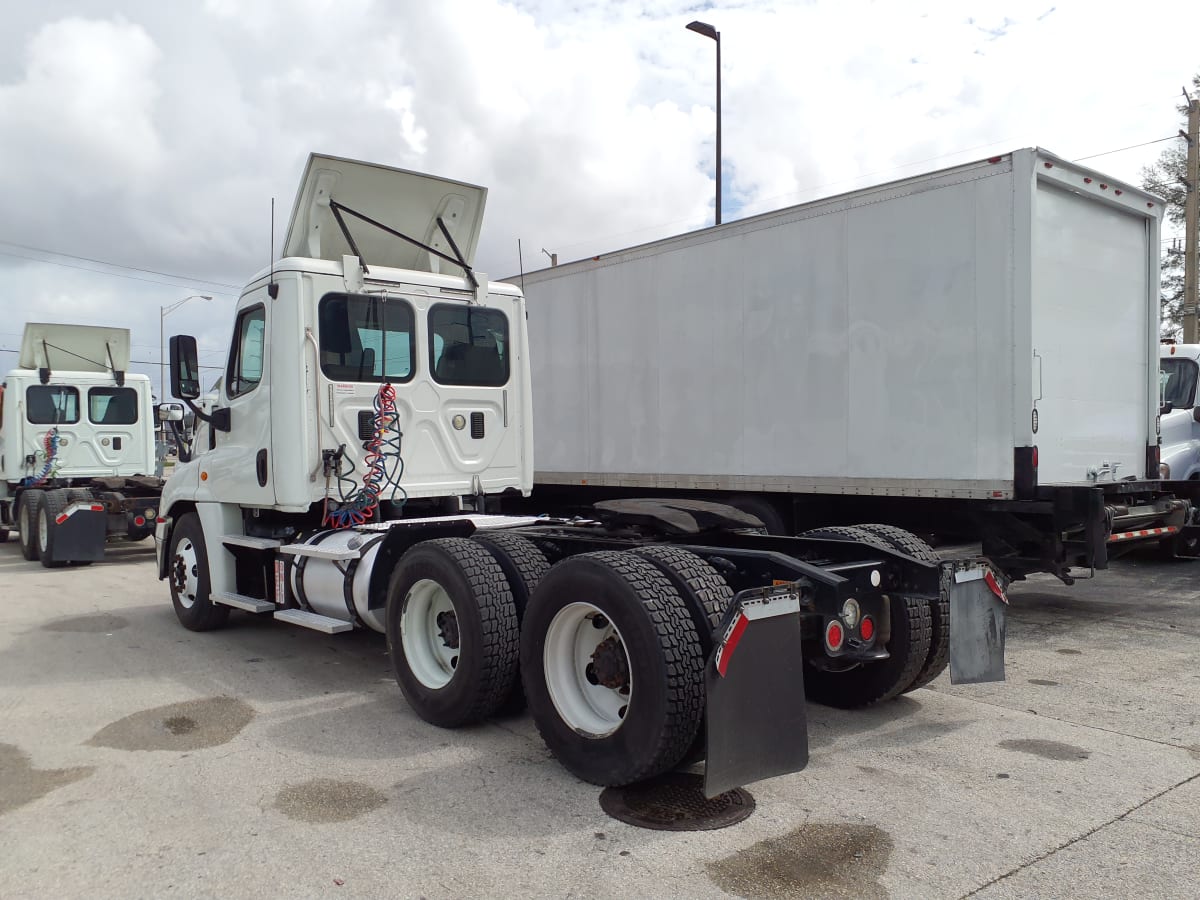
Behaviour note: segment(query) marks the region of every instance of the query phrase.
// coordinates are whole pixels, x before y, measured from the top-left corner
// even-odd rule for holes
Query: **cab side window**
[[[243,310],[237,317],[227,375],[228,379],[227,392],[230,398],[245,394],[257,387],[262,378],[265,347],[265,306],[259,305]]]

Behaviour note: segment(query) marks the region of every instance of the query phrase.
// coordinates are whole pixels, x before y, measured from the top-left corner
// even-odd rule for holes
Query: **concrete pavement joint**
[[[1083,729],[1094,730],[1139,741],[1143,741],[1187,752],[1194,752],[1194,746],[1174,743],[1092,724],[1079,722],[1045,713],[1040,713],[1028,710],[1017,709],[987,700],[978,698],[971,698],[956,694],[947,693],[933,688],[928,688],[944,697],[949,697],[962,700],[969,703],[983,705],[1013,713],[1027,715]]]
[[[1200,772],[1160,791],[1126,811],[1107,821],[1101,823],[1086,832],[1071,839],[1031,859],[988,881],[967,893],[960,896],[959,900],[965,900],[978,894],[982,891],[1049,858],[1054,855],[1094,835],[1103,829],[1127,818],[1133,813],[1167,794],[1200,778]]]

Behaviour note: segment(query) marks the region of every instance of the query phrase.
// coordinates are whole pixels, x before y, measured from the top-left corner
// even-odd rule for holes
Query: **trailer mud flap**
[[[755,781],[802,770],[808,763],[807,723],[801,646],[800,599],[794,584],[744,591],[736,596],[705,670],[706,694],[706,760],[704,780],[705,796],[712,798],[728,790]]]
[[[107,537],[107,516],[103,506],[78,503],[71,506],[48,526],[54,529],[52,544],[40,554],[49,562],[75,562],[98,561],[103,559]]]
[[[1004,654],[1005,650],[1007,597],[1000,579],[985,565],[954,570],[950,583],[950,660],[951,680],[952,684],[970,684],[1005,680]]]

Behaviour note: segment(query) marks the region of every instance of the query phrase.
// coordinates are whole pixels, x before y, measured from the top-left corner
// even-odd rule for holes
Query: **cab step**
[[[280,547],[281,542],[277,539],[243,535],[230,534],[222,536],[221,540],[223,545],[227,547],[233,546],[244,547],[259,550],[266,550]]]
[[[276,605],[268,601],[228,592],[211,592],[211,600],[216,603],[240,609],[254,613],[262,613],[271,611],[276,609]]]
[[[305,544],[288,544],[278,548],[278,553],[301,556],[333,561],[347,561],[360,558],[361,554],[358,549],[342,549],[326,548],[319,545]]]
[[[352,630],[354,626],[349,622],[298,609],[284,609],[275,611],[274,619],[329,634],[334,634]]]

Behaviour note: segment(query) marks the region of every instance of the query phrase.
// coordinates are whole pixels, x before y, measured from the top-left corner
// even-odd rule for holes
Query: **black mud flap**
[[[719,639],[706,665],[706,757],[703,793],[709,798],[757,780],[800,771],[808,764],[808,744],[798,592],[794,584],[741,592],[734,598]]]
[[[67,508],[54,525],[54,539],[48,552],[42,552],[41,556],[51,562],[73,562],[96,561],[103,559],[107,537],[107,514],[101,506],[98,510],[79,502]]]
[[[951,680],[953,684],[981,683],[1005,680],[1004,655],[1005,651],[1007,598],[1001,576],[997,576],[987,564],[958,565],[950,574],[950,660]]]

